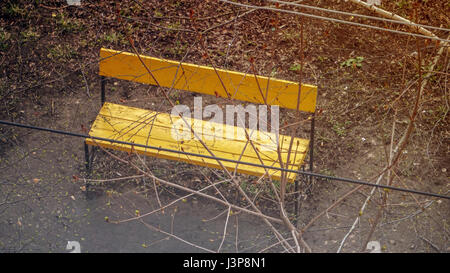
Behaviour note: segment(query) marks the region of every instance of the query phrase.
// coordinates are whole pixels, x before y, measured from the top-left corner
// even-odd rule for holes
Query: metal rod
[[[105,92],[106,82],[106,78],[103,76],[101,76],[101,106],[103,106],[103,103],[104,105],[106,99],[105,98]]]
[[[314,144],[315,126],[315,111],[312,115],[311,125],[310,140],[310,166],[309,171],[312,172],[313,172],[314,162]],[[313,181],[313,177],[311,175],[310,177],[310,183],[314,182]]]
[[[450,196],[445,195],[414,190],[385,185],[371,183],[364,181],[347,178],[337,177],[322,174],[303,171],[284,168],[260,164],[212,156],[193,153],[182,151],[159,147],[111,139],[64,131],[54,129],[46,128],[23,124],[0,120],[0,124],[43,131],[65,135],[84,138],[88,138],[96,140],[105,141],[112,143],[124,144],[133,147],[141,147],[160,151],[164,151],[204,158],[213,159],[220,161],[229,162],[251,166],[276,170],[316,177],[330,180],[362,185],[393,190],[441,198],[448,199],[450,200]],[[98,146],[100,145],[93,145]]]
[[[90,164],[89,147],[85,140],[84,142],[84,146],[85,158],[85,164],[86,170],[88,173],[90,168]]]
[[[295,197],[294,206],[294,215],[295,213],[294,225],[297,226],[298,214],[298,201],[299,197],[298,188],[298,178],[296,178],[294,184]]]
[[[84,145],[85,159],[85,164],[87,176],[88,178],[90,175],[90,162],[89,147],[86,141],[84,141]],[[85,188],[86,198],[88,198],[89,183],[86,179],[85,181]]]

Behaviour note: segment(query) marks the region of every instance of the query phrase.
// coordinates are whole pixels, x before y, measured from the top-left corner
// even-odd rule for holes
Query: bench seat
[[[212,156],[195,136],[180,138],[174,136],[174,132],[180,132],[174,129],[174,124],[179,124],[181,117],[168,114],[105,102],[88,135],[92,136],[117,140],[181,151]],[[194,129],[196,133],[203,129],[202,139],[213,154],[217,157],[270,166],[280,167],[276,141],[271,133],[255,131],[238,127],[190,118],[184,118]],[[216,159],[205,158],[165,151],[159,151],[155,149],[140,147],[91,139],[86,139],[86,143],[94,146],[99,145],[105,148],[130,152],[133,151],[141,154],[199,165],[221,169]],[[290,158],[290,165],[286,165],[291,137],[280,135],[279,140],[283,167],[294,170],[298,170],[305,158],[309,145],[309,140],[300,138],[294,138]],[[265,174],[265,168],[222,161],[223,165],[232,172],[236,169],[237,172],[251,175],[260,176]],[[281,180],[281,171],[268,169],[269,176],[276,180]],[[252,142],[259,151],[259,157],[250,143],[244,137],[246,133],[242,130],[247,130],[248,134],[252,136]],[[291,183],[296,178],[296,173],[287,173],[288,179]],[[224,134],[228,129],[235,133],[231,139]],[[207,132],[204,128],[208,128]]]

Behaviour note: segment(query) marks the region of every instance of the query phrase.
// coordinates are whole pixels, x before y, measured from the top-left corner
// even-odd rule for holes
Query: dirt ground
[[[414,99],[417,80],[416,38],[319,20],[306,19],[290,14],[262,11],[251,12],[214,1],[178,1],[82,1],[82,7],[67,6],[61,1],[1,1],[0,13],[0,119],[80,133],[91,125],[100,108],[100,80],[98,76],[98,54],[101,47],[132,52],[128,36],[141,54],[208,65],[211,59],[217,67],[247,72],[253,60],[258,74],[299,82],[300,62],[303,48],[304,63],[301,81],[319,86],[314,172],[373,182],[386,165],[391,140],[392,124],[396,120],[395,144],[406,127]],[[227,208],[198,197],[186,198],[161,212],[137,220],[115,223],[159,208],[152,182],[139,178],[99,183],[87,199],[84,189],[85,179],[83,139],[23,129],[0,126],[0,252],[66,252],[67,241],[80,241],[82,252],[190,252],[217,251],[223,237]],[[413,133],[395,171],[394,186],[449,195],[449,130],[448,55],[443,54],[424,92]],[[449,200],[391,191],[381,220],[371,239],[380,243],[382,252],[449,252]],[[361,206],[372,188],[365,188],[347,198],[321,218],[305,232],[304,238],[314,252],[335,252],[360,212]],[[230,216],[221,252],[258,252],[275,243],[274,235],[260,219],[241,212]],[[107,101],[170,113],[171,106],[154,87],[110,79],[107,84]],[[298,224],[302,227],[355,186],[337,181],[317,180],[312,189],[302,196]],[[203,174],[218,180],[223,173],[182,163],[152,158],[144,158],[156,176],[195,188],[207,185]],[[353,232],[349,236],[341,252],[359,252],[375,219],[383,191],[378,189]],[[129,167],[101,152],[97,154],[91,179],[103,180],[137,175]],[[450,10],[443,0],[429,1],[419,6],[419,23],[428,25],[448,27]],[[342,1],[301,1],[306,4],[369,15],[373,14],[353,4]],[[414,14],[414,1],[391,1],[382,7],[412,20]],[[425,71],[438,51],[435,43],[420,40]],[[168,187],[158,186],[160,202],[166,204],[186,193]],[[296,119],[295,112],[282,110],[280,124],[287,126],[282,134],[289,134]],[[193,95],[183,91],[171,91],[170,99],[192,107]],[[259,202],[265,213],[276,216],[276,206],[264,192]],[[204,104],[228,102],[214,97],[203,96]],[[289,196],[288,210],[293,213],[293,195]],[[201,249],[177,239],[173,235],[205,248]],[[304,45],[301,49],[300,28],[303,23]],[[370,23],[377,26],[393,28],[389,23]],[[197,43],[200,31],[204,47]],[[356,22],[368,23],[365,19],[352,18]],[[223,188],[233,198],[235,191]],[[253,181],[251,176],[242,176],[245,181]],[[270,252],[283,251],[275,246]],[[443,38],[447,34],[436,31]]]

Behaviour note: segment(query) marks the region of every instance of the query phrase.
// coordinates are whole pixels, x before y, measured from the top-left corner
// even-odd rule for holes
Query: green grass
[[[345,61],[341,63],[341,67],[347,67],[360,68],[362,67],[362,63],[364,59],[364,57],[359,56],[355,58],[350,58]]]
[[[333,130],[338,136],[343,137],[347,135],[347,131],[346,127],[352,123],[349,121],[342,122],[334,121],[333,124],[332,128]]]
[[[27,11],[19,6],[17,3],[13,3],[9,2],[2,8],[2,14],[6,17],[14,18],[18,17],[22,17],[26,15],[27,13]]]
[[[401,1],[397,1],[396,4],[400,9],[410,8],[412,3],[412,1],[408,0],[399,0]]]
[[[35,40],[39,38],[40,36],[40,34],[36,31],[33,30],[31,26],[30,28],[26,30],[21,32],[20,35],[23,42],[26,42]]]
[[[295,63],[291,65],[289,69],[291,71],[299,71],[301,69],[301,65],[297,63]]]
[[[317,59],[318,60],[321,62],[327,61],[330,59],[326,56],[318,56]]]
[[[253,194],[255,194],[258,190],[258,188],[252,183],[244,179],[243,178],[241,185],[242,189],[246,192]]]
[[[185,53],[187,48],[187,44],[183,44],[179,41],[176,41],[176,44],[172,47],[169,50],[170,54],[174,56],[183,56]]]
[[[53,60],[64,61],[69,61],[73,58],[77,56],[77,52],[72,48],[68,45],[58,45],[54,47],[49,49],[49,52],[47,56],[48,57]]]
[[[120,33],[116,32],[110,32],[112,33],[105,34],[102,39],[104,43],[105,42],[106,42],[114,44],[127,44],[128,42],[126,38]]]
[[[58,30],[62,33],[77,33],[83,30],[85,28],[84,27],[80,21],[75,19],[67,18],[63,13],[56,15],[56,25]]]
[[[10,42],[11,34],[7,32],[2,28],[0,28],[0,51],[4,51],[8,49],[9,47]]]

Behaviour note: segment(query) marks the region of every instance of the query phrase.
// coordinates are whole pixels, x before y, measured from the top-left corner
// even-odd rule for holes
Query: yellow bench
[[[208,128],[207,133],[198,134],[210,151],[205,148],[194,134],[186,140],[174,138],[174,124],[179,124],[181,117],[179,116],[105,102],[105,78],[109,77],[199,93],[261,104],[274,105],[290,109],[297,109],[298,83],[248,74],[185,63],[161,59],[101,48],[99,73],[102,78],[102,107],[89,132],[90,136],[140,144],[142,146],[135,146],[91,139],[85,141],[86,162],[89,171],[92,162],[87,145],[98,146],[111,149],[131,152],[215,168],[222,168],[216,159],[202,157],[142,147],[144,145],[208,156],[223,158],[245,162],[298,170],[304,161],[310,145],[310,139],[294,138],[288,165],[286,164],[291,137],[280,135],[277,142],[276,137],[270,133],[190,118],[183,118],[197,133]],[[317,94],[317,87],[310,85],[302,85],[299,106],[299,110],[310,113],[314,116]],[[221,161],[222,165],[231,171],[258,176],[266,174],[265,168],[231,162]],[[281,180],[281,171],[272,169],[267,170],[272,179]],[[297,173],[287,173],[288,181],[294,181]],[[253,142],[251,146],[246,139],[244,129],[250,135]],[[282,163],[280,165],[276,142],[279,144]],[[223,132],[234,132],[231,138]],[[312,122],[311,138],[314,129]],[[309,154],[312,160],[312,149]],[[152,73],[148,73],[148,68]],[[253,147],[257,149],[257,154]]]

